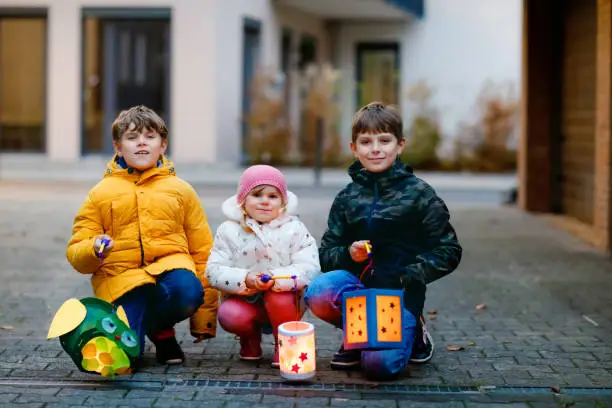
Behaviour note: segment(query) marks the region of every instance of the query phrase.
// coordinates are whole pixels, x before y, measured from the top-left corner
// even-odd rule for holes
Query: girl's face
[[[281,194],[275,187],[268,185],[264,185],[255,188],[249,192],[245,200],[244,207],[247,214],[256,221],[262,223],[267,223],[277,218],[280,214],[283,204],[283,200]]]

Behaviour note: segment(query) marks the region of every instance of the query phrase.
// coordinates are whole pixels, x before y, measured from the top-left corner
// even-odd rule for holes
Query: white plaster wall
[[[243,21],[245,16],[261,22],[260,66],[276,70],[280,69],[281,36],[283,27],[291,28],[296,34],[307,33],[315,36],[318,40],[321,58],[325,59],[328,54],[328,41],[323,21],[313,16],[291,9],[273,6],[272,0],[217,0],[216,21],[217,50],[215,63],[217,95],[216,101],[217,113],[218,162],[233,164],[240,162],[241,140],[243,53]],[[292,123],[296,129],[299,118],[299,109],[294,96],[290,104]],[[297,91],[291,94],[297,96]]]
[[[402,43],[406,35],[407,23],[343,23],[336,28],[336,63],[341,72],[340,100],[341,110],[341,122],[340,126],[341,136],[346,143],[342,143],[347,149],[350,141],[352,118],[357,108],[356,87],[356,47],[359,42],[387,42],[396,41],[400,43],[400,48],[403,48]],[[400,88],[404,88],[404,76],[402,71]]]
[[[299,36],[307,34],[316,38],[318,46],[318,54],[319,62],[324,62],[329,60],[330,42],[328,33],[325,22],[320,18],[311,14],[304,13],[297,10],[285,7],[275,7],[279,28],[289,28]],[[277,43],[280,45],[280,36]]]
[[[241,139],[242,89],[243,17],[249,17],[262,22],[261,62],[263,66],[278,68],[280,57],[281,23],[299,32],[307,32],[318,37],[322,56],[328,53],[324,27],[320,19],[289,9],[274,9],[271,0],[21,0],[0,0],[0,7],[44,7],[48,9],[47,78],[47,155],[53,160],[73,161],[80,159],[81,143],[81,19],[83,7],[171,7],[171,129],[172,159],[178,162],[224,162],[235,164],[239,161]]]
[[[298,33],[305,32],[319,38],[321,61],[329,60],[331,46],[326,25],[319,18],[287,8],[275,8],[271,0],[1,0],[0,7],[48,7],[47,92],[47,155],[54,160],[78,160],[81,148],[80,110],[81,104],[81,7],[171,7],[171,107],[172,157],[178,162],[225,162],[235,164],[239,160],[241,138],[242,74],[242,20],[248,16],[262,22],[261,64],[279,68],[281,29],[285,25]],[[521,0],[427,0],[425,18],[407,23],[391,23],[377,24],[343,23],[335,27],[334,59],[343,73],[341,101],[342,105],[342,134],[348,138],[352,116],[356,108],[355,93],[355,47],[358,41],[400,41],[402,56],[402,90],[424,78],[436,91],[433,102],[441,111],[443,130],[448,137],[456,133],[459,121],[469,119],[477,94],[486,80],[511,81],[520,86],[520,63],[522,4]],[[292,125],[297,126],[300,106],[292,102]],[[408,107],[404,104],[406,123],[411,119]]]
[[[427,0],[424,19],[410,24],[403,44],[402,71],[405,87],[424,79],[435,91],[432,104],[439,109],[442,128],[445,135],[448,140],[457,134],[460,122],[474,120],[476,99],[486,81],[490,80],[497,83],[512,83],[519,97],[521,84],[522,0]],[[411,116],[407,106],[404,111],[407,120]]]
[[[217,94],[216,103],[216,111],[217,123],[215,136],[218,140],[217,155],[217,162],[239,163],[241,148],[242,90],[243,60],[243,22],[246,17],[259,21],[261,25],[261,33],[260,54],[261,62],[266,65],[277,65],[277,26],[270,0],[217,0],[218,6],[216,12],[216,34],[218,46],[215,59],[209,59],[209,63],[214,66],[215,72]]]
[[[214,62],[217,48],[221,46],[215,35],[215,29],[210,17],[215,15],[215,9],[219,5],[212,0],[173,0],[171,38],[171,109],[172,131],[174,136],[172,156],[178,163],[187,162],[215,162],[218,141],[216,131],[218,118],[215,114],[217,94]]]
[[[47,66],[46,123],[47,155],[52,159],[60,161],[74,160],[80,157],[81,147],[81,117],[80,113],[81,91],[80,83],[81,73],[81,17],[79,8],[75,2],[63,1],[58,1],[49,5],[47,23]]]
[[[321,18],[289,8],[277,7],[277,12],[280,28],[287,28],[291,30],[293,34],[293,44],[294,48],[288,73],[286,79],[290,85],[289,93],[288,97],[289,125],[292,131],[292,139],[290,149],[288,155],[290,159],[298,159],[300,155],[299,152],[299,138],[300,136],[302,112],[300,83],[301,79],[298,67],[299,55],[298,49],[301,37],[308,35],[317,39],[317,62],[321,64],[330,61],[330,35],[325,23]],[[279,33],[279,43],[281,33]]]
[[[400,42],[401,64],[401,90],[404,97],[409,86],[423,79],[435,90],[432,105],[440,110],[441,125],[446,139],[452,138],[458,131],[459,122],[472,119],[477,96],[486,81],[510,82],[516,85],[517,94],[520,90],[521,72],[521,48],[522,0],[426,0],[425,15],[420,21],[415,19],[403,24],[374,24],[342,23],[337,30],[337,42],[339,67],[343,72],[342,103],[343,109],[341,129],[343,135],[349,138],[352,115],[357,108],[355,94],[355,45],[361,41],[396,41]],[[412,117],[409,104],[405,100],[401,102],[407,128]]]
[[[58,161],[73,161],[79,159],[81,148],[81,25],[82,7],[172,7],[171,34],[171,109],[172,155],[175,160],[185,162],[213,162],[216,155],[215,75],[214,59],[216,44],[215,30],[210,18],[215,14],[215,0],[75,0],[24,0],[14,1],[0,0],[0,7],[46,7],[48,11],[47,76],[47,154],[50,159]]]

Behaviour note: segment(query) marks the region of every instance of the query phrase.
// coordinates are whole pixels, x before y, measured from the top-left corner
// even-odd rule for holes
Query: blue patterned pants
[[[157,285],[147,284],[135,288],[122,296],[113,303],[118,306],[123,306],[127,315],[131,328],[135,330],[139,338],[141,349],[141,356],[144,351],[146,333],[153,342],[162,333],[174,335],[173,327],[177,323],[191,316],[203,302],[203,288],[198,278],[191,271],[183,269],[174,269],[157,276]]]

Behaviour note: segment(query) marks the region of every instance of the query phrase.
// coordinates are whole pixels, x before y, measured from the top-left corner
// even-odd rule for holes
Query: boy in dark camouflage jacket
[[[426,285],[452,272],[461,260],[462,249],[449,219],[449,212],[443,200],[437,196],[433,188],[413,174],[412,169],[398,159],[405,145],[402,120],[395,108],[379,103],[371,103],[358,110],[353,122],[351,148],[357,161],[348,169],[353,181],[336,196],[329,214],[328,228],[322,239],[319,253],[323,274],[312,282],[305,295],[306,303],[317,317],[338,327],[342,327],[342,294],[346,291],[369,288],[404,289],[404,317],[406,348],[389,350],[346,350],[342,347],[331,359],[332,368],[343,369],[361,366],[369,378],[382,380],[394,378],[404,370],[409,361],[419,363],[428,361],[433,353],[433,341],[424,327],[422,315],[425,299]],[[371,244],[374,272],[362,273],[368,260],[365,242]]]

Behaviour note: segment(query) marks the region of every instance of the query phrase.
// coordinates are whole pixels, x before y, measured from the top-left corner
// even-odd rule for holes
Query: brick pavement
[[[450,202],[456,227],[465,249],[462,265],[456,273],[430,286],[426,308],[435,319],[429,323],[437,346],[436,354],[431,364],[411,367],[406,376],[393,384],[416,386],[612,387],[612,298],[612,262],[583,243],[533,217],[510,208],[455,206]],[[254,391],[244,394],[227,387],[181,386],[183,380],[281,381],[278,373],[268,366],[268,359],[258,365],[237,361],[238,343],[222,331],[216,339],[197,345],[191,344],[184,322],[178,328],[188,360],[184,367],[156,367],[152,351],[147,351],[145,369],[127,379],[143,388],[77,389],[64,381],[101,380],[78,371],[56,341],[46,341],[46,331],[53,314],[66,298],[91,295],[88,279],[72,271],[65,260],[64,253],[73,217],[87,190],[87,186],[54,184],[43,186],[0,183],[0,371],[0,405],[55,406],[220,406],[275,405],[279,402],[290,405],[415,407],[420,406],[479,406],[496,400],[485,395],[415,394],[411,396],[377,393],[375,385],[364,380],[358,372],[338,372],[328,369],[328,361],[340,342],[340,332],[308,316],[317,326],[318,375],[315,384],[366,385],[363,392],[332,392]],[[298,191],[304,220],[315,236],[320,237],[332,196],[328,194],[309,195]],[[231,190],[200,189],[213,229],[223,220],[218,206]],[[498,402],[515,402],[514,406],[556,406],[565,402],[551,394],[546,396],[509,396],[497,398]],[[5,382],[24,378],[49,382],[45,387],[9,385]],[[271,358],[272,338],[264,335],[264,354]],[[604,406],[592,394],[585,406]],[[462,345],[466,350],[453,352],[445,350],[448,345]],[[485,303],[487,307],[479,311],[474,306]]]

